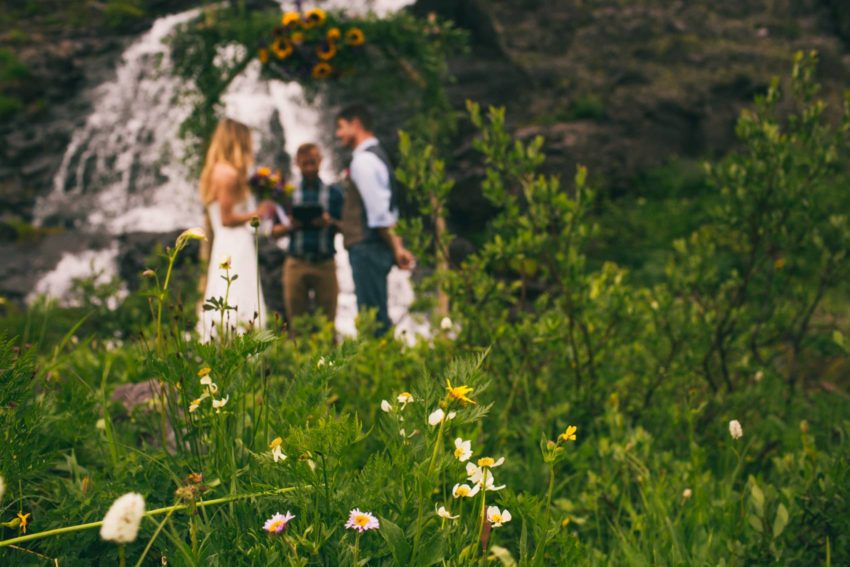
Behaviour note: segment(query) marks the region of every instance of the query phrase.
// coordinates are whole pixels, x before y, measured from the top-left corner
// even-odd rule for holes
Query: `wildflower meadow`
[[[309,315],[289,328],[272,316],[241,331],[231,328],[229,299],[198,297],[196,248],[207,236],[202,228],[189,229],[164,249],[152,250],[140,287],[111,308],[97,298],[110,291],[92,283],[78,308],[41,301],[24,310],[4,308],[0,333],[0,565],[235,566],[439,565],[832,566],[850,565],[850,397],[847,393],[850,226],[846,219],[850,109],[818,100],[815,54],[798,54],[790,77],[776,80],[737,120],[738,146],[704,168],[712,198],[707,219],[661,252],[663,267],[651,279],[616,264],[602,255],[593,172],[580,166],[572,180],[544,174],[544,139],[516,139],[507,132],[504,110],[470,104],[458,121],[476,132],[472,149],[484,166],[476,185],[495,216],[465,259],[448,261],[453,234],[434,230],[455,180],[447,171],[456,154],[416,132],[401,133],[397,176],[420,214],[406,221],[403,231],[423,270],[412,315],[430,322],[427,336],[375,336],[373,312],[359,316],[357,337],[338,338],[331,324]],[[209,341],[196,332],[196,302],[215,315],[222,332]],[[229,259],[213,258],[228,284],[236,278]]]

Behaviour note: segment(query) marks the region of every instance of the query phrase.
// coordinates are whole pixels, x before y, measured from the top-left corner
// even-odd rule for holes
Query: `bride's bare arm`
[[[234,210],[237,203],[238,177],[238,172],[233,168],[223,164],[215,166],[212,176],[212,182],[220,207],[222,224],[229,227],[242,225],[248,222],[255,216],[261,216],[265,212],[259,210],[246,213],[239,213]]]

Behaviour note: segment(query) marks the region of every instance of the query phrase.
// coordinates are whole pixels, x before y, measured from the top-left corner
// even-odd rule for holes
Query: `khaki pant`
[[[333,258],[316,262],[312,262],[292,257],[287,257],[283,271],[284,300],[287,317],[290,323],[296,318],[309,312],[309,291],[314,291],[316,304],[330,322],[335,320],[339,290],[336,274],[335,262]]]

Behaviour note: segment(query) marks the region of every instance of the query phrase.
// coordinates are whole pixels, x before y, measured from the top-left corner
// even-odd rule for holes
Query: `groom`
[[[352,104],[339,112],[336,119],[336,136],[343,145],[353,151],[348,176],[344,183],[344,200],[340,227],[351,264],[358,309],[376,308],[377,312],[378,334],[384,334],[391,326],[387,302],[387,276],[394,263],[402,269],[412,269],[414,258],[393,230],[398,219],[392,166],[386,153],[373,133],[371,115],[366,107]]]

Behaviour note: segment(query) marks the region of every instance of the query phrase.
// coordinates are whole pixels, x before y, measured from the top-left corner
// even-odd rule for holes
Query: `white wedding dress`
[[[261,287],[259,291],[259,306],[258,302],[258,269],[254,230],[248,222],[240,226],[228,227],[223,225],[219,203],[215,201],[206,206],[207,211],[213,231],[212,246],[204,296],[204,301],[212,297],[224,298],[227,292],[227,283],[222,277],[226,272],[219,267],[225,256],[231,257],[231,276],[238,275],[237,279],[231,283],[227,303],[235,307],[236,311],[229,310],[225,316],[225,324],[236,328],[238,332],[243,332],[253,323],[256,328],[258,314],[260,326],[266,325],[266,309]],[[221,316],[219,311],[202,311],[199,318],[199,333],[204,340],[210,339],[217,331]],[[257,205],[255,197],[250,194],[247,199],[234,207],[234,211],[242,214],[255,210]]]

